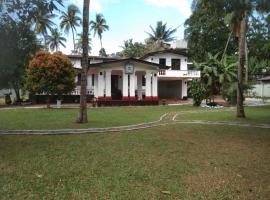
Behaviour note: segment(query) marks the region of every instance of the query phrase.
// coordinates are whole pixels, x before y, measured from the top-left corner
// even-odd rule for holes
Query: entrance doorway
[[[120,76],[118,75],[112,75],[111,78],[111,95],[113,100],[121,100],[122,98],[122,92],[119,88],[119,84],[122,84],[118,81],[120,80]]]

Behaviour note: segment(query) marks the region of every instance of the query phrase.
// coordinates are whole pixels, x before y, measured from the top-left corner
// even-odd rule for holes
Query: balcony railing
[[[73,95],[80,95],[80,88],[75,88],[75,90],[70,94]],[[94,89],[87,89],[86,94],[89,95],[94,95]]]
[[[201,74],[200,71],[192,70],[160,70],[159,73],[158,77],[171,78],[183,77],[184,78],[199,78]]]

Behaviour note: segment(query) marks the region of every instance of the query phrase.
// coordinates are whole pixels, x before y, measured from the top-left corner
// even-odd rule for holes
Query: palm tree
[[[228,6],[230,14],[230,22],[232,29],[233,33],[238,37],[238,56],[239,64],[238,71],[237,94],[237,117],[244,118],[245,116],[244,108],[243,104],[244,98],[244,94],[243,96],[244,90],[243,80],[244,74],[244,68],[247,61],[246,60],[246,56],[245,52],[246,48],[246,35],[248,28],[248,18],[251,13],[255,10],[261,13],[270,11],[270,2],[265,0],[241,0],[237,1],[233,1],[229,2],[229,6]]]
[[[32,22],[34,25],[34,30],[35,30],[37,34],[41,34],[43,36],[44,40],[44,43],[45,47],[47,43],[46,38],[47,40],[48,30],[50,30],[51,32],[52,28],[55,24],[52,20],[56,15],[51,13],[47,13],[36,11],[32,18]]]
[[[78,38],[76,43],[75,44],[75,53],[79,53],[81,54],[83,49],[82,44],[83,39],[82,34],[78,34],[79,38]],[[88,49],[89,55],[92,49],[91,45],[91,41],[90,34],[89,35]]]
[[[94,37],[97,33],[100,40],[101,48],[101,49],[103,48],[102,41],[102,35],[104,31],[109,30],[109,26],[106,23],[106,21],[103,15],[101,14],[96,14],[96,20],[94,21],[90,21],[91,30],[95,31],[94,32]]]
[[[167,43],[174,41],[173,40],[176,38],[172,36],[177,30],[178,29],[167,28],[167,23],[163,24],[163,22],[162,21],[158,21],[155,29],[151,26],[150,27],[152,33],[146,32],[149,36],[148,41],[154,44],[158,48],[163,47],[170,44]]]
[[[64,47],[65,47],[64,41],[65,43],[66,41],[66,39],[65,38],[61,36],[61,34],[58,30],[57,28],[56,28],[51,31],[51,36],[47,36],[47,44],[48,44],[50,49],[53,51],[58,51],[60,46],[60,45]]]
[[[70,5],[69,5],[66,13],[64,12],[62,12],[62,16],[60,18],[62,21],[61,20],[60,25],[61,29],[64,29],[65,33],[68,34],[71,28],[73,39],[74,51],[75,49],[75,37],[74,35],[76,31],[76,27],[80,26],[81,22],[81,18],[78,16],[76,15],[80,14],[79,8],[76,5],[72,4]]]
[[[90,0],[84,0],[83,9],[83,40],[82,45],[83,49],[82,60],[81,82],[80,95],[80,104],[79,115],[77,119],[77,122],[80,123],[86,123],[88,122],[87,113],[86,91],[87,80],[86,78],[88,70],[88,55],[89,35],[89,10]]]

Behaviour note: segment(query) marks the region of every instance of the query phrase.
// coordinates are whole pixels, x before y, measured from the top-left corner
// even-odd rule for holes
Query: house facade
[[[188,58],[187,49],[169,49],[163,51],[153,52],[146,55],[141,58],[147,61],[156,63],[162,66],[166,66],[168,68],[165,70],[160,70],[158,76],[158,94],[159,98],[166,99],[185,99],[187,96],[187,83],[194,78],[200,78],[200,71],[190,70],[188,68],[188,62]]]
[[[171,49],[162,51],[154,52],[148,54],[139,59],[134,58],[120,59],[122,58],[100,57],[89,56],[89,68],[87,78],[87,94],[90,99],[94,97],[99,101],[137,101],[158,102],[159,99],[185,99],[187,95],[187,82],[195,78],[200,78],[200,71],[196,71],[188,70],[188,65],[187,50],[185,49],[175,50]],[[69,55],[76,69],[78,69],[78,73],[76,80],[77,85],[72,95],[80,95],[80,80],[81,58],[80,56]]]

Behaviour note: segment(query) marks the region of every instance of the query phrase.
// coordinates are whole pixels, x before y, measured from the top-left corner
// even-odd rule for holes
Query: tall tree
[[[89,35],[89,12],[90,0],[84,0],[83,9],[83,37],[82,35],[83,39],[82,47],[83,45],[82,64],[81,79],[80,98],[80,104],[79,115],[77,119],[77,122],[80,123],[86,123],[88,122],[87,111],[86,92],[87,78],[86,80],[88,69],[88,55]]]
[[[57,28],[56,28],[51,31],[51,35],[47,36],[47,43],[49,47],[52,51],[59,51],[59,49],[60,45],[64,47],[65,47],[64,41],[65,43],[66,41],[66,39],[65,38],[61,36],[61,34]]]
[[[224,8],[227,0],[210,1],[208,0],[193,0],[192,9],[192,14],[185,22],[185,37],[188,42],[189,53],[191,54],[191,58],[197,62],[204,62],[207,58],[209,52],[214,55],[218,53],[221,56],[231,32],[226,23],[224,19],[226,12]],[[234,54],[237,50],[237,42],[235,38],[231,37],[229,41],[228,46],[226,53],[230,55]]]
[[[246,35],[248,28],[248,19],[251,14],[255,11],[263,13],[264,12],[269,12],[270,10],[270,2],[266,0],[232,0],[234,1],[229,1],[227,7],[227,12],[229,13],[231,20],[231,26],[234,33],[238,39],[238,47],[239,65],[238,72],[237,95],[237,111],[236,115],[240,118],[244,118],[245,116],[244,108],[243,104],[244,98],[244,94],[243,77],[244,69],[246,61],[245,53],[246,45]]]
[[[151,33],[147,32],[146,32],[149,36],[148,41],[152,43],[158,48],[168,45],[168,43],[173,41],[176,38],[172,35],[174,35],[177,30],[178,29],[167,28],[167,23],[163,24],[163,22],[162,21],[158,21],[155,28],[153,28],[150,24]]]
[[[21,97],[20,96],[20,91],[24,79],[25,69],[28,63],[31,58],[40,47],[37,40],[36,35],[31,29],[29,25],[21,22],[15,22],[8,17],[6,18],[0,18],[0,48],[2,49],[0,52],[0,89],[5,88],[12,88],[14,89],[17,101],[20,101]]]
[[[108,26],[106,21],[103,15],[101,14],[96,14],[96,18],[94,22],[93,19],[90,23],[91,29],[92,30],[94,31],[94,37],[97,34],[100,40],[101,48],[101,49],[103,48],[102,39],[102,35],[105,31],[109,30],[109,26]]]
[[[68,6],[67,12],[62,12],[62,16],[60,18],[61,20],[60,25],[61,29],[64,29],[65,33],[68,34],[71,28],[73,38],[74,52],[75,50],[75,39],[76,27],[78,27],[81,23],[81,18],[77,15],[80,14],[79,8],[76,5],[72,4]]]
[[[25,74],[25,69],[29,61],[36,51],[40,49],[35,32],[35,27],[41,30],[41,26],[37,25],[33,23],[38,16],[37,15],[43,16],[41,15],[49,16],[55,11],[59,9],[62,4],[62,0],[27,0],[23,1],[19,0],[4,0],[2,5],[2,9],[0,12],[0,30],[1,28],[0,44],[2,51],[0,51],[0,72],[1,70],[0,77],[1,86],[3,86],[14,89],[18,100],[20,100],[20,91]]]
[[[52,20],[56,15],[52,13],[48,13],[45,11],[41,11],[37,10],[34,14],[32,18],[32,22],[34,25],[34,29],[37,34],[41,34],[42,35],[44,39],[44,44],[46,48],[47,42],[48,30],[52,31],[53,27],[55,24]]]
[[[258,15],[252,15],[249,21],[249,28],[247,34],[248,50],[250,55],[251,55],[258,58],[256,59],[263,60],[267,59],[270,61],[269,53],[270,45],[270,15],[264,14],[262,14]]]

